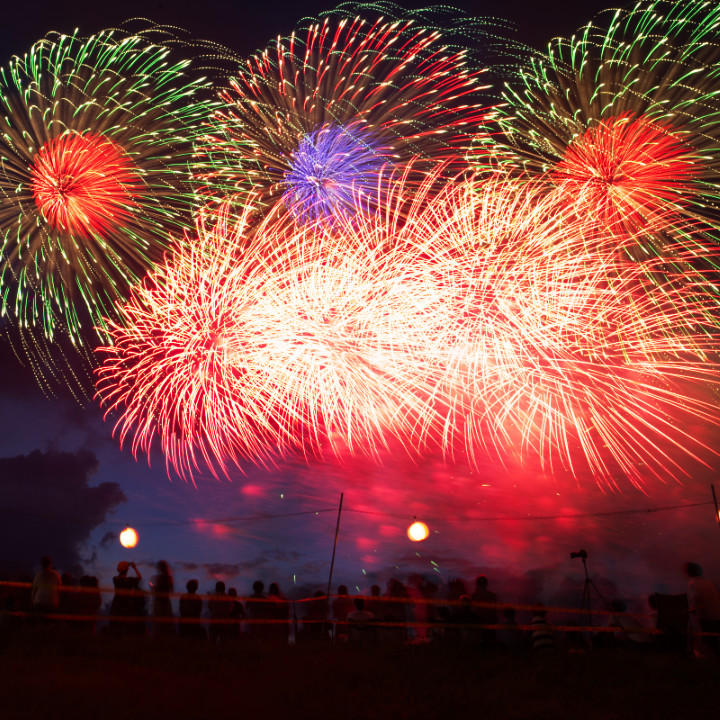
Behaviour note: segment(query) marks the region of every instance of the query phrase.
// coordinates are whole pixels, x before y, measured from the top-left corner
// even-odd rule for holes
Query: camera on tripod
[[[608,607],[602,595],[588,573],[587,562],[588,554],[586,550],[582,549],[578,551],[570,553],[570,559],[581,558],[585,576],[581,605],[581,609],[587,611],[588,625],[593,626],[593,619],[591,607],[591,589],[595,592],[603,604]]]

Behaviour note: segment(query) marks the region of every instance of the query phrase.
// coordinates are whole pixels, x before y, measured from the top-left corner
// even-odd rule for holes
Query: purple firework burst
[[[382,171],[389,159],[389,150],[374,139],[370,130],[357,124],[346,125],[326,123],[303,137],[292,157],[289,170],[285,174],[286,189],[283,194],[283,201],[295,218],[301,222],[313,222],[320,221],[331,224],[335,221],[351,218],[356,211],[358,197],[373,197],[377,200],[378,192],[384,195]]]

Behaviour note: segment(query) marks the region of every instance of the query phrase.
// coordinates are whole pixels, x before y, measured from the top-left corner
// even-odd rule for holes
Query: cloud
[[[82,450],[75,453],[36,450],[26,455],[0,458],[0,473],[2,492],[0,504],[0,572],[31,575],[42,556],[48,554],[60,570],[76,572],[83,563],[83,546],[94,529],[102,523],[113,510],[127,499],[117,482],[103,482],[95,486],[91,485],[91,479],[98,468],[98,460],[92,452]]]
[[[240,565],[236,563],[206,563],[202,565],[207,576],[214,579],[227,579],[232,578],[238,575],[240,571]]]
[[[200,566],[197,562],[191,562],[181,561],[176,563],[176,567],[186,572],[193,572],[197,570]]]
[[[107,550],[114,548],[116,546],[118,539],[117,533],[111,531],[107,531],[103,536],[99,544],[102,549]]]

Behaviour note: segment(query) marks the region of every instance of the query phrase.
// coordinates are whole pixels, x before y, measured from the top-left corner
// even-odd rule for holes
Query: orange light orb
[[[120,533],[119,537],[121,545],[126,548],[133,548],[137,545],[138,541],[138,534],[133,528],[127,527]]]
[[[408,527],[407,534],[409,539],[415,542],[419,542],[425,540],[429,534],[428,526],[424,523],[419,521],[415,521]]]

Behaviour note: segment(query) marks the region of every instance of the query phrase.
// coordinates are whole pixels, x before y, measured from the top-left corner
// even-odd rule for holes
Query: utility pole
[[[325,610],[321,634],[321,638],[325,639],[326,635],[326,628],[330,606],[329,602],[336,550],[341,516],[344,493],[341,493],[338,512],[334,541],[331,563],[325,600]]]

